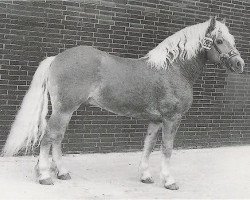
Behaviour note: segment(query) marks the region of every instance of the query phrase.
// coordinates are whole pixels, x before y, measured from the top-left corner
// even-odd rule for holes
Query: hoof
[[[172,190],[178,190],[179,188],[179,186],[175,183],[172,184],[163,186],[167,189]]]
[[[39,180],[39,183],[43,185],[54,185],[54,184],[51,178],[49,178],[45,179]]]
[[[63,180],[70,180],[71,178],[71,177],[69,173],[65,173],[67,174],[57,175],[57,177],[58,179]]]
[[[143,183],[150,184],[154,183],[153,179],[151,178],[153,177],[149,177],[145,179],[141,179],[142,184]]]

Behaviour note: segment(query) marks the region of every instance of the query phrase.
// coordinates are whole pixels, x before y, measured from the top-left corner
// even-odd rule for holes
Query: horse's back
[[[68,70],[77,70],[75,69],[76,67],[78,71],[82,69],[86,71],[89,67],[89,70],[93,70],[94,66],[98,66],[100,58],[106,53],[104,52],[89,46],[77,46],[79,47],[75,47],[68,49],[57,55],[52,65],[51,69],[51,73],[53,73],[53,72],[57,74],[61,71],[63,73]]]

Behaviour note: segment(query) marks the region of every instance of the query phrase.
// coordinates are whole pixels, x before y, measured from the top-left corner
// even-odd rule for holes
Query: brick
[[[139,1],[135,0],[91,1],[82,2],[71,2],[67,1],[57,2],[22,2],[16,1],[0,3],[0,48],[1,58],[0,99],[1,107],[0,112],[1,128],[2,132],[0,136],[0,146],[2,146],[12,121],[35,72],[40,61],[49,55],[55,55],[68,48],[78,45],[89,45],[122,57],[137,58],[142,56],[171,34],[189,25],[208,19],[209,13],[223,18],[224,16],[228,18],[227,24],[235,37],[237,45],[246,63],[249,64],[248,47],[249,35],[247,31],[249,27],[247,10],[250,6],[244,1],[232,0],[216,1],[205,1],[207,0],[177,2],[173,0],[160,1],[156,0]],[[194,86],[194,102],[190,110],[183,118],[174,147],[188,148],[211,147],[216,146],[249,143],[244,137],[248,139],[250,103],[248,99],[249,89],[249,68],[247,64],[245,75],[229,75],[225,68],[219,68],[209,64],[206,68]],[[74,113],[70,123],[63,143],[64,151],[69,152],[101,152],[141,150],[144,137],[146,133],[148,121],[141,119],[136,120],[126,117],[121,117],[95,107],[81,106],[78,111]],[[158,140],[157,149],[160,145],[160,140]]]

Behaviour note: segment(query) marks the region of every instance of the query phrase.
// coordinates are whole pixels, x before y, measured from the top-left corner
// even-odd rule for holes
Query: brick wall
[[[119,56],[135,58],[143,56],[165,38],[179,30],[187,26],[205,21],[210,16],[217,15],[220,19],[227,17],[227,24],[236,39],[236,44],[247,64],[245,73],[240,75],[230,74],[224,69],[220,69],[209,64],[203,74],[194,86],[194,102],[192,107],[183,119],[175,143],[175,148],[191,148],[243,144],[250,144],[250,70],[249,66],[250,56],[250,2],[246,0],[130,0],[83,0],[78,2],[66,1],[36,1],[32,2],[20,1],[0,1],[0,65],[0,147],[4,144],[10,127],[39,62],[47,56],[55,55],[68,48],[80,45],[90,45]],[[135,119],[119,116],[96,107],[85,107],[81,106],[73,115],[63,142],[64,152],[101,152],[137,150],[142,148],[143,138],[145,134],[147,121],[140,119]]]

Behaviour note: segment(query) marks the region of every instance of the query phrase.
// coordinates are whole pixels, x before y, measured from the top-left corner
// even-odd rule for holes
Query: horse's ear
[[[224,24],[226,23],[226,18],[222,18],[224,19],[220,22]]]
[[[215,17],[211,17],[209,23],[209,25],[207,31],[208,34],[212,34],[210,33],[215,29],[216,23],[216,17],[214,16]]]

